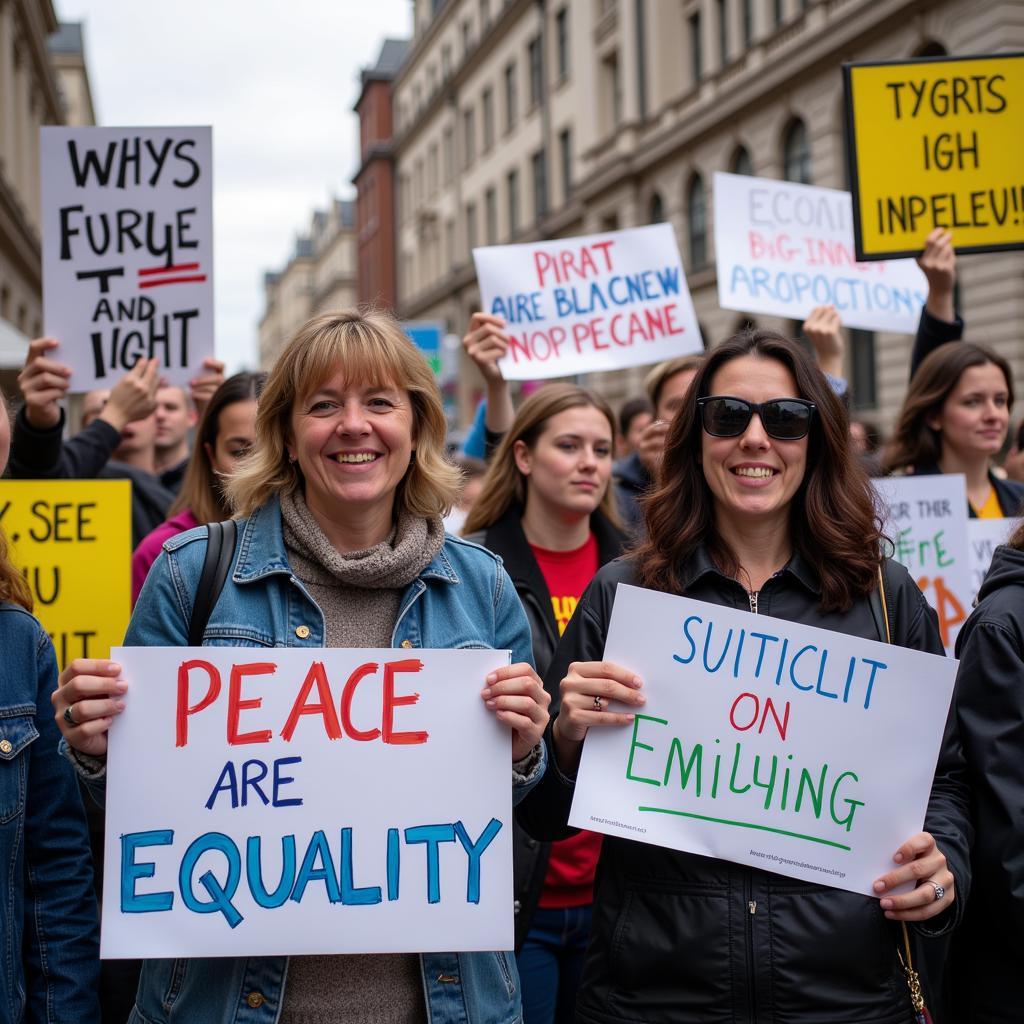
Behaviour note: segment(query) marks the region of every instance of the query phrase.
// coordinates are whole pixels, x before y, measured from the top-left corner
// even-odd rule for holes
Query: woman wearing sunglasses
[[[631,727],[633,712],[645,704],[642,682],[621,666],[601,661],[617,584],[627,583],[876,640],[881,638],[869,596],[877,585],[881,539],[868,480],[851,452],[845,412],[820,371],[798,346],[772,331],[742,332],[711,351],[669,433],[658,484],[644,504],[648,539],[629,557],[602,567],[584,595],[551,664],[549,681],[560,680],[561,707],[547,735],[551,759],[547,778],[520,808],[520,822],[538,839],[556,839],[571,833],[566,825],[583,741],[589,729]],[[955,926],[967,877],[965,800],[952,774],[955,743],[945,744],[923,832],[907,838],[894,854],[893,869],[875,883],[878,900],[719,860],[605,836],[597,875],[592,932],[577,1003],[577,1020],[590,1024],[730,1022],[740,1020],[794,1024],[901,1024],[912,1020],[909,992],[897,958],[898,920],[937,935]],[[933,614],[903,567],[883,564],[893,643],[941,655],[943,651]],[[904,881],[916,884],[906,894],[891,894]]]

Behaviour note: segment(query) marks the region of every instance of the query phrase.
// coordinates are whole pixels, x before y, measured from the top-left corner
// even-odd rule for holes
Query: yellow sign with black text
[[[130,572],[132,550],[131,507],[131,482],[126,480],[0,480],[0,525],[8,541],[12,562],[24,572],[34,599],[34,613],[53,640],[60,668],[78,657],[108,658],[110,647],[122,644],[131,611]]]
[[[856,256],[860,260],[885,259],[920,254],[930,231],[937,227],[949,230],[958,253],[1024,248],[1024,53],[960,58],[925,58],[917,61],[844,65],[848,151],[854,208]]]

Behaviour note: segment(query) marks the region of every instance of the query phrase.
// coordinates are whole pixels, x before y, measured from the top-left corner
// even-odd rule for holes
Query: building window
[[[506,66],[504,74],[505,88],[505,99],[506,131],[511,131],[516,124],[518,112],[517,79],[516,66],[513,62]]]
[[[517,170],[510,170],[507,175],[508,218],[509,222],[509,236],[514,237],[519,231],[520,210],[519,201],[519,179]]]
[[[603,81],[607,114],[610,118],[609,130],[619,127],[622,121],[622,97],[621,78],[617,51],[606,58],[602,61]]]
[[[567,80],[569,73],[569,38],[568,9],[564,6],[556,13],[555,20],[557,64],[558,78],[559,82]]]
[[[528,45],[529,91],[530,108],[538,105],[541,101],[543,89],[543,70],[541,37],[538,35],[531,40]]]
[[[490,0],[479,0],[479,16],[482,31],[488,27],[490,23]]]
[[[700,270],[707,265],[707,234],[706,201],[704,185],[700,175],[696,174],[691,181],[688,192],[687,207],[688,211],[689,235],[690,271]]]
[[[536,153],[531,158],[534,198],[535,221],[540,222],[547,214],[549,209],[548,198],[546,156],[546,151],[542,149]]]
[[[485,191],[485,217],[486,245],[492,245],[496,244],[498,236],[497,190],[492,186]]]
[[[428,194],[433,195],[437,192],[439,185],[439,160],[438,147],[436,143],[431,143],[428,150],[427,171],[427,180]]]
[[[794,182],[806,184],[811,184],[811,158],[810,147],[805,123],[800,119],[796,119],[789,124],[784,137],[784,179]]]
[[[719,66],[722,68],[726,67],[728,63],[729,46],[728,41],[728,19],[727,15],[728,5],[728,0],[717,0],[717,13],[719,44]]]
[[[464,168],[470,167],[475,159],[476,153],[475,126],[475,111],[471,108],[463,111]]]
[[[730,170],[733,174],[752,176],[754,173],[752,161],[749,152],[743,145],[737,147],[730,163]]]
[[[784,13],[783,0],[773,0],[772,6],[773,14],[773,25],[776,29],[782,25],[784,18]]]
[[[448,220],[445,224],[445,243],[444,266],[449,269],[454,266],[456,262],[455,249],[455,224],[453,220]]]
[[[464,19],[461,24],[462,50],[464,60],[467,57],[472,47],[472,27],[469,19]]]
[[[450,76],[452,72],[452,63],[451,48],[449,44],[444,44],[441,49],[441,70],[442,80],[447,80]]]
[[[477,213],[476,204],[471,202],[466,204],[465,211],[467,248],[470,255],[472,251],[478,244],[477,219]]]
[[[694,85],[699,84],[703,76],[703,54],[701,34],[701,13],[697,11],[689,17],[689,25],[692,81]]]
[[[559,133],[559,149],[562,180],[563,200],[567,203],[572,193],[572,151],[571,130],[567,128]]]
[[[495,122],[493,89],[489,86],[483,90],[482,99],[483,137],[483,148],[486,153],[493,147],[495,140]]]
[[[850,332],[851,348],[851,403],[853,408],[858,409],[874,408],[877,404],[876,351],[874,332],[852,328]]]
[[[743,0],[743,35],[744,49],[749,49],[752,44],[754,36],[754,0]]]
[[[648,214],[648,223],[653,224],[661,223],[665,221],[664,205],[661,195],[656,192],[651,197]]]
[[[443,152],[443,157],[444,179],[445,184],[449,184],[454,180],[455,172],[455,152],[454,133],[451,125],[447,125],[443,130],[443,140],[442,144]]]

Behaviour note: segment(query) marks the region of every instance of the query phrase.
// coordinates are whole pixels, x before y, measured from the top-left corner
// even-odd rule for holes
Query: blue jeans
[[[574,1020],[576,996],[591,928],[592,905],[562,909],[537,908],[526,938],[517,957],[522,993],[524,1024],[570,1024]]]

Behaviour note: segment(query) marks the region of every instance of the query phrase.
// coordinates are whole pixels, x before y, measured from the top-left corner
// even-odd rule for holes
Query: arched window
[[[649,208],[648,223],[653,224],[660,223],[665,221],[664,206],[660,193],[656,192],[651,196]]]
[[[947,55],[947,51],[944,45],[937,41],[933,40],[929,40],[919,46],[913,55],[915,57],[941,57]]]
[[[730,171],[735,174],[742,175],[753,176],[754,172],[752,160],[748,151],[744,146],[740,145],[735,151],[730,162]]]
[[[783,151],[784,179],[798,183],[811,184],[811,157],[810,146],[805,123],[800,119],[794,119],[785,132]]]
[[[699,174],[695,174],[691,180],[688,191],[687,204],[688,215],[690,271],[700,270],[707,265],[707,232],[706,199],[704,185]]]

